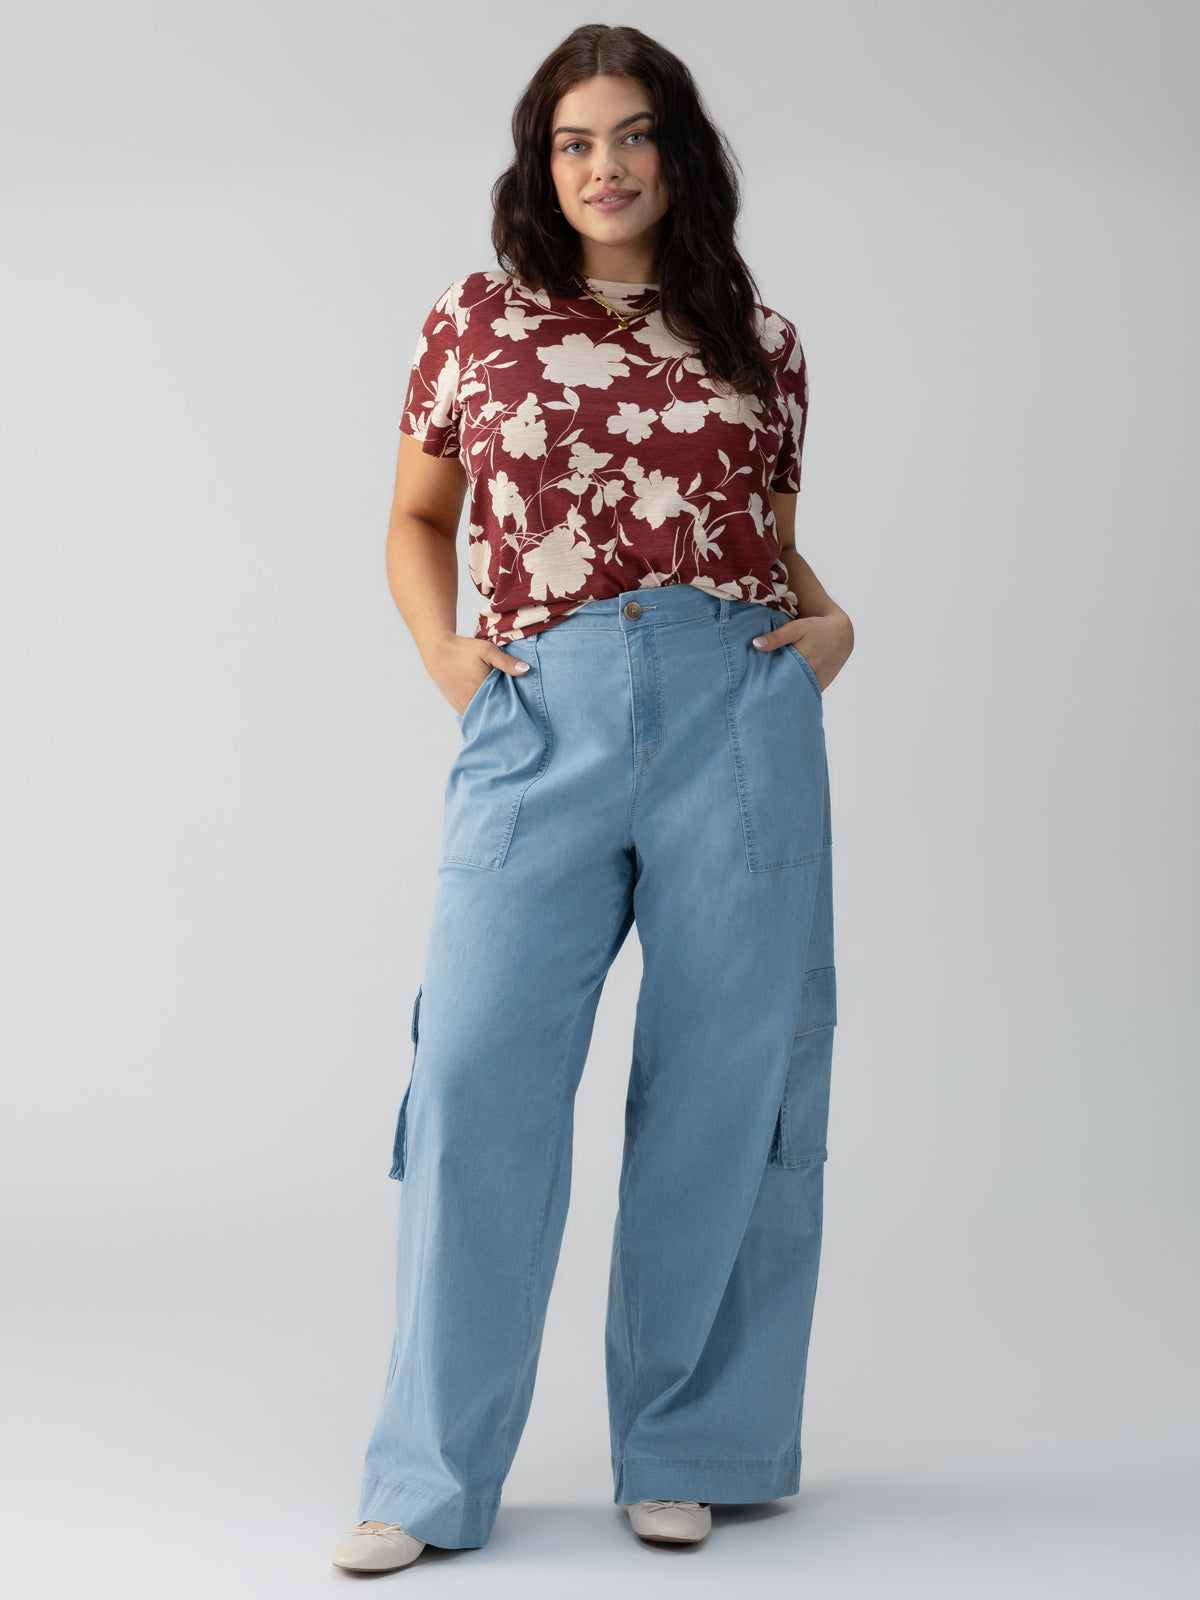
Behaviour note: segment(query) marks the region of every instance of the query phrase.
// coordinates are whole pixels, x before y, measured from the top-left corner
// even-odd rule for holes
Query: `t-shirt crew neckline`
[[[588,277],[587,282],[603,291],[609,291],[625,295],[633,295],[646,291],[660,288],[660,283],[629,283],[611,280],[605,280],[594,277]]]

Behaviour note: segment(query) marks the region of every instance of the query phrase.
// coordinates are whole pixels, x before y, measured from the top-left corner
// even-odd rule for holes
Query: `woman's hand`
[[[450,633],[425,655],[425,665],[430,675],[461,719],[467,706],[494,666],[513,675],[528,671],[528,663],[509,655],[493,642]]]
[[[753,642],[758,649],[797,648],[811,666],[823,693],[837,675],[852,651],[854,643],[853,625],[844,610],[837,608],[829,613],[792,619],[770,632],[756,637]]]

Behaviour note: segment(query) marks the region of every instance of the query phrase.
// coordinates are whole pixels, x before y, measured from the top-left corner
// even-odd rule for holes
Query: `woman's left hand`
[[[753,642],[758,649],[795,648],[804,656],[815,675],[823,693],[834,679],[853,650],[854,642],[853,624],[847,614],[839,608],[827,614],[792,619],[774,630],[756,637]]]

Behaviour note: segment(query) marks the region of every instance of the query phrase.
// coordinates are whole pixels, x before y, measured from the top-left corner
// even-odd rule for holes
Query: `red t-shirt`
[[[500,643],[541,631],[596,598],[683,581],[715,594],[772,605],[797,618],[801,613],[788,579],[767,490],[798,493],[808,400],[806,363],[795,325],[766,306],[756,305],[758,337],[776,372],[776,390],[769,405],[706,376],[694,347],[668,333],[657,310],[633,319],[623,332],[613,314],[578,290],[568,296],[532,288],[511,273],[482,269],[453,282],[436,300],[419,336],[399,427],[435,456],[460,456],[469,486],[468,572],[485,601],[474,636]],[[654,298],[656,287],[588,279],[593,288],[624,311]]]

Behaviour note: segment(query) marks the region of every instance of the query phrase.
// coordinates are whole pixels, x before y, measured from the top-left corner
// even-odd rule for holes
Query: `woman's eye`
[[[579,140],[573,140],[561,147],[563,154],[570,154],[575,150],[582,147],[583,141]],[[651,131],[636,131],[627,136],[627,139],[645,140],[652,137]]]

